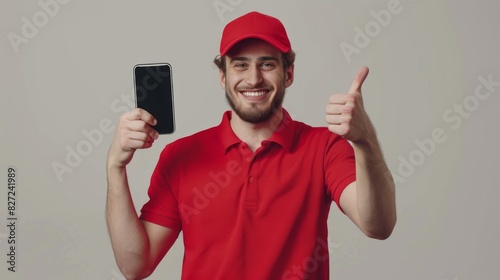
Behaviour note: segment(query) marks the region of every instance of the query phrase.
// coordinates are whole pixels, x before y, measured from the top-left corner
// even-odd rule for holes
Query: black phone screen
[[[159,134],[169,134],[174,132],[175,128],[174,113],[171,65],[167,63],[159,63],[155,64],[139,64],[134,67],[134,75],[136,106],[137,108],[141,108],[152,114],[157,120],[157,124],[153,127]]]

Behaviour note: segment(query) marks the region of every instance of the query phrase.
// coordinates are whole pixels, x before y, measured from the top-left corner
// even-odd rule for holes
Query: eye
[[[272,70],[272,69],[276,68],[276,66],[275,62],[270,61],[266,61],[261,64],[261,67],[266,70]]]
[[[238,70],[242,70],[247,68],[247,64],[243,62],[238,62],[233,64],[233,68],[237,69]]]

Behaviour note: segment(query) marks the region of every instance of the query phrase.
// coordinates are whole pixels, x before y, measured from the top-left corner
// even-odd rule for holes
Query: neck
[[[234,132],[238,138],[247,144],[252,151],[254,151],[261,146],[261,142],[270,138],[271,136],[280,124],[283,117],[283,111],[281,106],[275,113],[271,115],[270,119],[260,123],[250,123],[243,120],[233,111],[231,120],[230,121],[231,127]]]

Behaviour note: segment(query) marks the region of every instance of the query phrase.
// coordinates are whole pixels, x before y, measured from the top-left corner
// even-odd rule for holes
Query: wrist
[[[371,135],[371,136],[364,138],[351,141],[352,144],[355,149],[370,151],[375,149],[379,147],[378,139],[377,139],[375,135]]]
[[[131,160],[133,155],[133,151],[131,152],[123,151],[115,149],[114,150],[112,145],[109,151],[107,157],[107,169],[125,169],[128,164]]]
[[[112,158],[108,158],[107,163],[107,168],[108,172],[111,171],[121,171],[126,169],[126,164],[122,163],[123,162],[113,160]]]
[[[358,141],[353,141],[352,144],[355,154],[356,159],[361,159],[363,158],[369,162],[383,160],[382,152],[377,137],[371,137]]]

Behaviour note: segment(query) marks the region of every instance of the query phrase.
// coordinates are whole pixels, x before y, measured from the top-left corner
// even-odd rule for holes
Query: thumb
[[[363,66],[357,73],[348,92],[349,94],[357,92],[361,92],[362,85],[366,78],[369,72],[369,68],[365,66]]]

